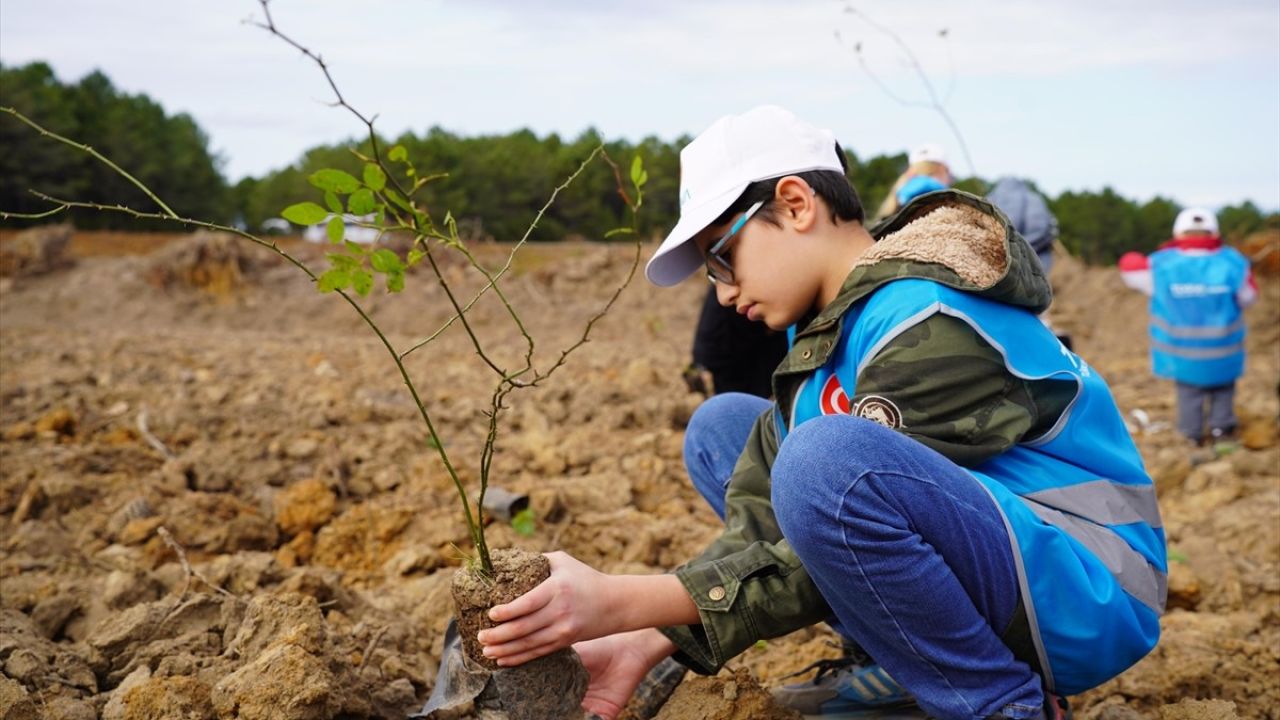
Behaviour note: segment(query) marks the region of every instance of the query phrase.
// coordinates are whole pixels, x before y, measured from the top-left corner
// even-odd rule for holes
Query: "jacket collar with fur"
[[[1032,248],[1014,231],[1006,217],[987,201],[962,191],[948,190],[922,195],[870,230],[877,243],[864,253],[854,266],[836,299],[811,321],[799,335],[824,331],[835,325],[851,305],[885,283],[902,278],[923,278],[1040,314],[1052,300],[1052,291]]]

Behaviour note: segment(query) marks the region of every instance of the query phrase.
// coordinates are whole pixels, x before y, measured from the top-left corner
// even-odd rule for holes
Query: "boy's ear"
[[[797,176],[791,175],[779,180],[775,188],[775,201],[779,211],[780,219],[788,223],[799,232],[805,232],[811,229],[816,222],[819,210],[816,193],[809,184]]]

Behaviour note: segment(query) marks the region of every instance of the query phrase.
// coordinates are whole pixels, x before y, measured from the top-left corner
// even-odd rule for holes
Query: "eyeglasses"
[[[735,276],[732,266],[723,254],[727,244],[745,225],[750,218],[764,205],[764,201],[758,201],[748,208],[744,214],[731,226],[729,230],[710,247],[706,253],[705,260],[708,278],[713,283],[717,282],[731,284],[735,283]]]

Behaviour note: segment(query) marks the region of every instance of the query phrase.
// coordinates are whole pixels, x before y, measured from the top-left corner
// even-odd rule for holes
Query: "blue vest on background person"
[[[850,411],[848,397],[833,403],[832,388],[856,389],[857,374],[892,338],[937,312],[966,321],[1000,352],[1010,373],[1025,379],[1056,379],[1076,384],[1079,392],[1056,425],[1041,437],[1029,439],[969,471],[989,491],[1005,518],[1014,552],[1024,604],[1047,687],[1056,694],[1077,694],[1107,681],[1147,654],[1157,644],[1167,591],[1166,543],[1153,485],[1104,380],[1080,358],[1066,349],[1032,313],[918,278],[892,281],[852,306],[843,318],[841,341],[828,363],[814,372],[799,389],[789,424],[775,413],[781,433],[818,415]]]
[[[1150,326],[1153,371],[1158,376],[1200,387],[1214,387],[1230,384],[1243,373],[1245,353],[1245,324],[1236,293],[1246,280],[1249,270],[1249,261],[1235,249],[1226,247],[1213,251],[1195,254],[1175,249],[1160,250],[1150,256],[1153,285]]]

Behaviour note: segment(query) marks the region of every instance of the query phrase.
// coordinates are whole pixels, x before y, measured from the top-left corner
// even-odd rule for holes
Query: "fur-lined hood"
[[[962,191],[948,190],[922,195],[870,230],[877,242],[856,262],[838,297],[805,328],[806,334],[840,318],[849,306],[888,281],[910,277],[928,279],[1002,303],[1018,306],[1039,314],[1048,308],[1053,295],[1033,249],[1020,237],[1003,214],[987,201]]]

